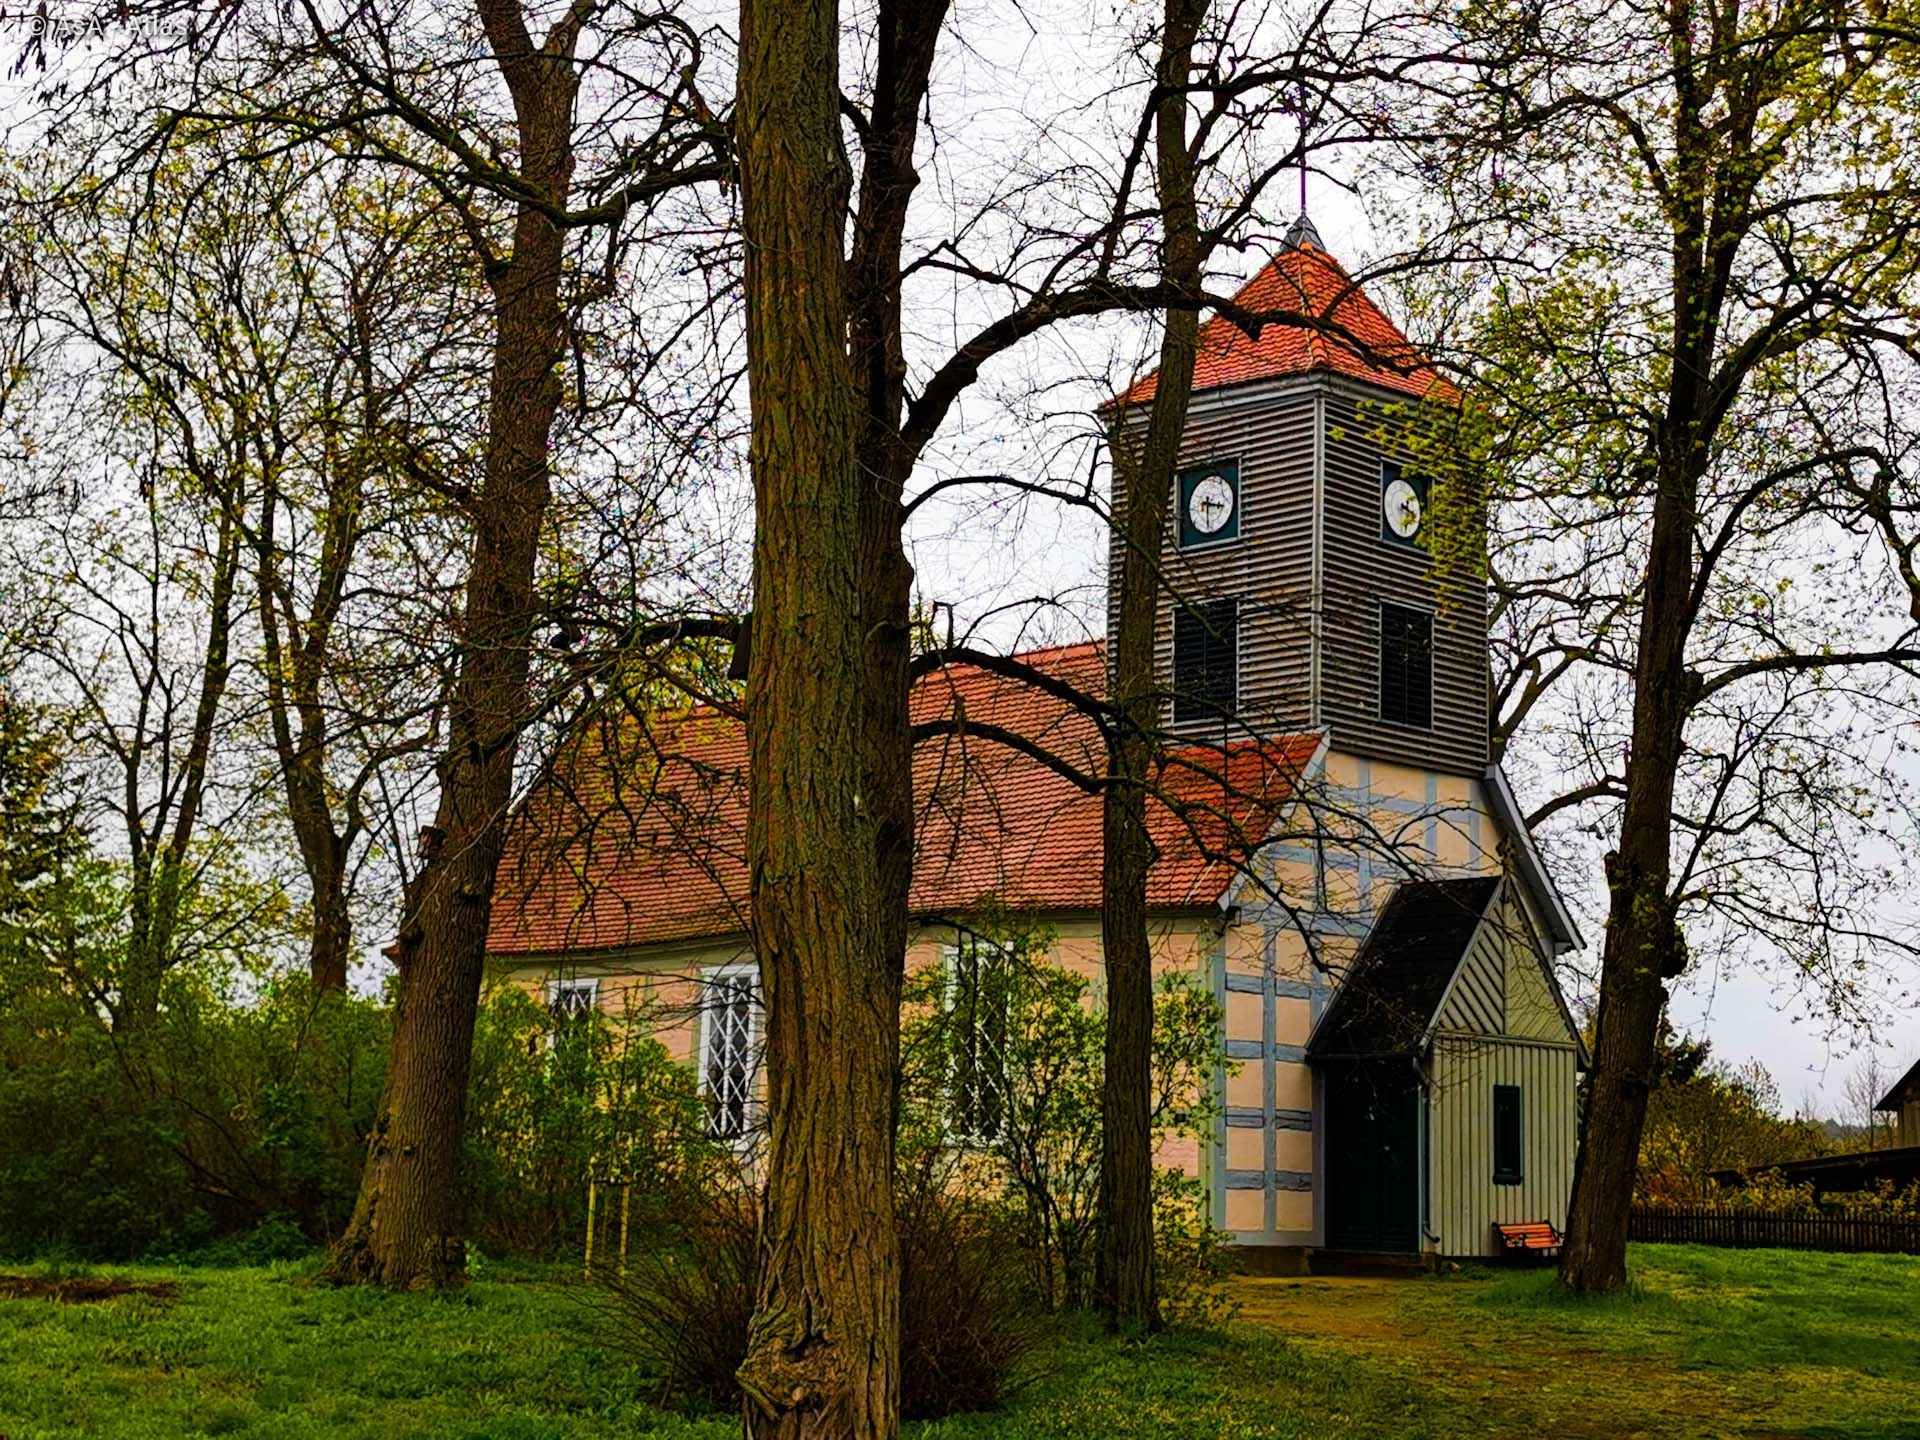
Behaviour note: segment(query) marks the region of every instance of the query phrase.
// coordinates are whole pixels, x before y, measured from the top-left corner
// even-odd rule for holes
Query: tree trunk
[[[149,832],[142,827],[138,788],[145,743],[137,743],[128,756],[126,817],[133,872],[129,937],[113,1026],[117,1036],[138,1037],[150,1028],[158,1015],[163,980],[174,959],[176,937],[191,880],[191,854],[209,776],[218,717],[231,671],[231,625],[241,531],[234,499],[225,496],[221,501],[201,673],[187,751],[181,760],[177,800],[169,826],[163,805]]]
[[[1123,545],[1109,660],[1113,702],[1121,714],[1108,743],[1108,771],[1103,803],[1102,943],[1107,985],[1099,1207],[1101,1238],[1096,1277],[1097,1303],[1110,1324],[1121,1329],[1156,1329],[1160,1321],[1154,1261],[1153,1157],[1151,1128],[1153,980],[1146,902],[1148,873],[1156,855],[1147,828],[1146,788],[1159,726],[1160,687],[1153,671],[1162,546],[1195,366],[1199,314],[1191,308],[1172,308],[1166,314],[1157,384],[1144,438],[1125,433],[1126,415],[1117,416],[1111,447],[1116,477],[1124,486]],[[1187,83],[1195,37],[1206,0],[1167,0],[1155,116],[1160,198],[1166,232],[1162,279],[1178,287],[1198,285],[1200,254],[1192,165],[1186,142]]]
[[[408,889],[395,953],[400,982],[389,1066],[353,1216],[329,1263],[330,1279],[411,1289],[444,1287],[464,1278],[458,1166],[491,899],[504,835],[519,735],[527,714],[538,541],[550,494],[549,441],[560,401],[562,234],[541,211],[522,205],[516,217],[511,258],[493,273],[495,333],[483,488],[472,504],[475,537],[465,593],[464,641],[449,711],[447,746],[439,761],[440,794],[434,826],[423,836],[423,866]],[[522,176],[556,205],[565,204],[572,174],[571,133],[574,78],[570,57],[532,50],[517,22],[488,7],[489,36],[513,92],[523,149]]]
[[[1699,683],[1685,665],[1697,485],[1684,464],[1668,459],[1660,476],[1639,641],[1632,748],[1626,767],[1627,795],[1618,852],[1608,858],[1609,906],[1589,1096],[1575,1168],[1574,1185],[1560,1270],[1562,1282],[1579,1291],[1608,1292],[1625,1284],[1627,1232],[1640,1144],[1655,1067],[1659,1021],[1667,996],[1664,982],[1684,969],[1685,953],[1669,894],[1672,810],[1684,729]]]
[[[837,7],[832,0],[742,0],[737,127],[746,254],[747,335],[752,407],[751,462],[755,488],[754,631],[748,682],[750,792],[748,838],[753,933],[764,989],[770,1144],[754,1314],[740,1375],[749,1437],[891,1438],[898,1432],[898,1259],[892,1197],[892,1128],[898,987],[882,932],[874,808],[862,800],[865,647],[861,624],[859,439],[862,414],[848,358],[843,226],[850,179],[840,140]]]
[[[318,994],[346,990],[351,953],[351,922],[343,863],[315,877],[309,952],[309,971],[313,990]]]
[[[360,828],[351,817],[344,833],[336,826],[327,782],[328,718],[322,695],[323,680],[333,661],[332,639],[354,555],[363,470],[356,459],[329,474],[330,495],[316,571],[316,598],[304,626],[294,612],[291,594],[280,576],[275,530],[282,497],[271,476],[264,489],[254,538],[266,708],[287,810],[311,890],[309,972],[316,994],[345,989],[351,952],[351,923],[347,879],[350,855]]]
[[[1708,464],[1715,413],[1707,398],[1730,248],[1710,240],[1726,197],[1716,199],[1714,221],[1706,209],[1716,191],[1714,147],[1683,64],[1680,101],[1674,115],[1678,217],[1672,245],[1673,362],[1663,418],[1645,465],[1655,496],[1638,638],[1631,737],[1619,848],[1608,862],[1609,906],[1588,1104],[1582,1127],[1560,1273],[1563,1283],[1577,1291],[1608,1292],[1624,1286],[1629,1215],[1668,979],[1678,977],[1686,962],[1671,891],[1673,804],[1687,721],[1700,692],[1700,676],[1687,668],[1687,642],[1693,624],[1698,487]]]

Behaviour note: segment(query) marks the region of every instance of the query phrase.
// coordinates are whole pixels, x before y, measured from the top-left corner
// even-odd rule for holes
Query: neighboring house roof
[[[1309,1044],[1313,1058],[1408,1054],[1420,1047],[1501,881],[1497,875],[1452,879],[1407,881],[1398,885],[1384,907]]]
[[[1319,325],[1276,322],[1260,327],[1257,339],[1224,314],[1216,314],[1200,327],[1193,385],[1194,393],[1242,384],[1319,372],[1338,374],[1421,399],[1456,400],[1460,392],[1442,377],[1321,245],[1311,225],[1296,225],[1287,245],[1234,296],[1234,304],[1245,312],[1295,315],[1318,321]],[[1157,371],[1144,376],[1109,405],[1145,404],[1157,390]]]
[[[650,717],[643,733],[622,740],[619,763],[608,763],[601,744],[578,746],[530,797],[512,826],[492,910],[488,949],[499,956],[598,951],[735,934],[747,928],[745,732],[741,722],[704,706],[687,714]],[[977,910],[986,904],[1053,910],[1098,909],[1103,855],[1102,802],[1039,759],[973,734],[926,739],[916,748],[916,865],[910,907],[921,916]],[[1242,862],[1273,828],[1322,742],[1310,734],[1170,751],[1149,804],[1149,826],[1160,857],[1149,873],[1149,905],[1160,910],[1215,904]],[[970,666],[953,666],[919,681],[911,703],[916,724],[946,719],[1011,730],[1087,776],[1103,773],[1104,751],[1097,725],[1078,708],[1016,679]],[[1015,658],[1092,696],[1105,695],[1104,647],[1089,643],[1029,652]]]
[[[1885,1179],[1899,1188],[1920,1181],[1920,1146],[1904,1146],[1779,1162],[1742,1169],[1723,1169],[1709,1173],[1709,1178],[1722,1185],[1742,1185],[1755,1176],[1775,1176],[1791,1184],[1811,1183],[1817,1194],[1842,1193],[1865,1189]]]
[[[1916,1060],[1913,1066],[1889,1090],[1875,1105],[1876,1111],[1897,1111],[1910,1101],[1920,1099],[1920,1060]]]

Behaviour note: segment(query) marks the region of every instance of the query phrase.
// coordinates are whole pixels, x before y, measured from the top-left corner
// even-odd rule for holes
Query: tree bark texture
[[[1560,1271],[1563,1282],[1576,1290],[1605,1292],[1624,1286],[1629,1214],[1657,1047],[1659,1021],[1667,998],[1665,981],[1680,975],[1686,959],[1670,894],[1672,809],[1684,730],[1697,682],[1685,662],[1696,482],[1684,474],[1663,475],[1656,505],[1636,671],[1632,751],[1626,768],[1627,791],[1618,850],[1608,861],[1609,913],[1604,949],[1592,1071]]]
[[[495,331],[483,484],[471,507],[475,534],[465,595],[464,633],[439,769],[440,792],[434,826],[423,836],[422,864],[405,897],[397,954],[400,983],[389,1066],[354,1213],[328,1267],[333,1279],[418,1289],[456,1284],[464,1275],[458,1166],[491,897],[502,846],[519,734],[526,719],[539,535],[550,496],[549,441],[561,398],[563,235],[544,213],[523,204],[516,214],[510,258],[492,269]],[[572,178],[572,108],[577,82],[572,56],[576,34],[563,27],[535,48],[515,7],[490,0],[479,8],[513,99],[522,147],[521,175],[557,207],[565,202]]]
[[[1111,1325],[1123,1329],[1153,1329],[1160,1323],[1154,1256],[1152,1101],[1153,976],[1147,916],[1147,880],[1155,855],[1147,827],[1147,783],[1156,745],[1162,693],[1153,666],[1163,542],[1195,367],[1198,311],[1175,307],[1166,312],[1156,389],[1143,436],[1127,433],[1128,416],[1116,415],[1110,452],[1125,500],[1118,596],[1110,632],[1111,695],[1118,717],[1108,737],[1108,781],[1103,798],[1102,944],[1107,985],[1099,1207],[1100,1243],[1096,1275],[1097,1304]],[[1192,163],[1186,137],[1188,75],[1205,0],[1167,0],[1161,55],[1157,66],[1156,155],[1165,232],[1163,280],[1182,287],[1198,285],[1201,260]]]
[[[860,396],[848,355],[847,273],[842,244],[851,173],[840,140],[837,7],[832,0],[742,0],[737,136],[746,247],[747,338],[752,414],[750,457],[755,488],[754,627],[747,696],[750,779],[748,840],[753,934],[764,989],[770,1139],[755,1309],[740,1378],[749,1437],[891,1437],[898,1433],[899,1270],[892,1195],[892,1109],[897,1062],[898,978],[883,929],[875,799],[862,793],[872,751],[862,732],[868,658],[862,625]]]

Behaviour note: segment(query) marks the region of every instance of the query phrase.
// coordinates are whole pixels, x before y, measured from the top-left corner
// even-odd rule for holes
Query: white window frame
[[[699,1093],[708,1105],[709,1134],[716,1140],[742,1147],[750,1143],[756,1124],[761,998],[758,965],[738,962],[703,968],[700,975],[699,1036],[697,1055]],[[745,1094],[742,1107],[742,1126],[737,1134],[714,1133],[713,1118],[717,1108],[709,1077],[715,1026],[714,985],[743,978],[750,982],[745,1029]]]
[[[944,977],[943,991],[949,1025],[957,1002],[960,981],[958,963],[963,946],[970,944],[976,951],[987,950],[992,952],[987,962],[1011,963],[1014,958],[1013,947],[978,936],[970,936],[965,940],[957,939],[941,946],[941,961]],[[999,1144],[1004,1137],[1005,1111],[1010,1099],[1011,1082],[1005,1071],[1005,1057],[999,1056],[1001,1068],[999,1080],[1002,1134],[985,1134],[962,1125],[960,1114],[960,1106],[953,1075],[948,1077],[947,1090],[949,1133],[956,1142],[970,1148],[988,1149]]]
[[[579,1018],[598,1009],[600,977],[556,977],[548,981],[546,987],[547,1004],[550,1015],[557,1021]],[[569,1003],[563,1004],[567,997],[585,994],[586,1002],[583,1009],[576,1009]]]

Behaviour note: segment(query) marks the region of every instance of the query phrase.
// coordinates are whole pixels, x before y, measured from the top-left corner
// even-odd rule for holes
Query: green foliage
[[[386,1015],[375,1003],[342,996],[314,997],[303,977],[276,981],[246,1004],[231,1003],[187,972],[169,980],[160,1020],[135,1052],[120,1043],[86,1000],[60,985],[20,986],[0,1012],[0,1250],[16,1253],[53,1247],[110,1257],[187,1252],[273,1217],[317,1240],[337,1230],[351,1206],[385,1062]]]
[[[218,1263],[250,1263],[328,1241],[343,1228],[353,1205],[385,1073],[391,1013],[381,1002],[335,993],[316,996],[304,974],[255,980],[210,963],[177,967],[167,976],[158,1017],[134,1046],[115,1034],[92,985],[115,955],[117,886],[82,867],[62,890],[65,963],[55,969],[13,960],[0,967],[0,1253],[66,1252],[110,1259],[165,1254]],[[560,1021],[518,989],[501,986],[488,996],[479,1015],[465,1159],[471,1231],[485,1251],[546,1253],[577,1241],[583,1229],[587,1179],[594,1175],[631,1177],[639,1225],[664,1189],[706,1149],[692,1075],[669,1058],[639,1015]]]
[[[704,1113],[692,1070],[677,1063],[650,1033],[649,1015],[634,1007],[614,1017],[596,1010],[562,1019],[516,986],[494,987],[481,1011],[475,1039],[463,1167],[473,1237],[487,1250],[542,1255],[578,1241],[586,1229],[587,1180],[628,1182],[634,1210],[630,1222],[644,1229],[657,1223],[670,1194],[718,1162],[705,1136]]]
[[[1757,1060],[1739,1067],[1681,1053],[1677,1073],[1688,1078],[1656,1085],[1650,1096],[1640,1153],[1636,1198],[1645,1203],[1682,1203],[1725,1198],[1712,1179],[1713,1172],[1746,1168],[1822,1154],[1830,1147],[1827,1135],[1816,1123],[1780,1116],[1777,1088],[1765,1068]],[[1764,1197],[1793,1209],[1777,1185],[1767,1188]]]
[[[62,878],[84,851],[84,838],[76,824],[77,803],[62,794],[64,753],[61,736],[49,715],[21,702],[7,690],[0,687],[0,952],[21,955],[43,937],[34,919],[47,911]]]
[[[1105,1015],[1093,1005],[1088,980],[1047,960],[1052,935],[1005,918],[959,944],[953,974],[936,967],[908,977],[903,1027],[902,1148],[909,1155],[924,1151],[950,1154],[976,1185],[1000,1194],[1016,1216],[1035,1288],[1049,1307],[1078,1307],[1089,1299],[1096,1250]],[[1167,974],[1156,983],[1152,1073],[1154,1140],[1209,1133],[1215,1106],[1211,1077],[1221,1051],[1223,1018],[1213,997],[1186,974]],[[1204,1209],[1183,1193],[1176,1174],[1162,1182],[1162,1278],[1188,1304],[1201,1284],[1201,1258],[1214,1250]],[[984,1086],[994,1098],[984,1112],[975,1092]]]
[[[1170,1168],[1161,1168],[1155,1179],[1155,1237],[1162,1316],[1169,1324],[1194,1328],[1217,1328],[1236,1317],[1240,1308],[1224,1284],[1233,1272],[1233,1248],[1226,1233],[1210,1223],[1207,1188],[1199,1179]]]

